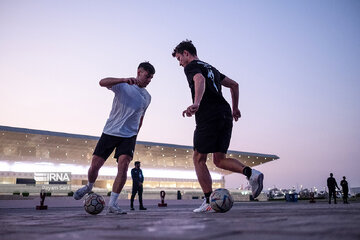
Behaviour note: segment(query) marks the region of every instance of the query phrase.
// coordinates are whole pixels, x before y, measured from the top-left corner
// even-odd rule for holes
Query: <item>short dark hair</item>
[[[141,68],[142,68],[147,72],[150,74],[155,74],[155,69],[153,65],[148,62],[143,62],[139,64],[138,69]]]
[[[137,166],[135,165],[140,164],[140,161],[135,161],[134,165]]]
[[[176,53],[183,54],[183,53],[185,50],[189,52],[191,55],[196,56],[197,56],[197,51],[191,40],[185,40],[183,41],[177,45],[173,51],[172,56],[175,57]]]

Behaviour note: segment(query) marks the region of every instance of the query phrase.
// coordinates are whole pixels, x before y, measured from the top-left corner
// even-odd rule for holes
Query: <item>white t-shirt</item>
[[[122,83],[114,85],[110,88],[115,94],[110,115],[105,125],[103,132],[109,135],[121,137],[131,137],[137,135],[141,117],[144,116],[145,112],[151,101],[151,96],[145,88],[141,88],[136,85],[130,85],[126,83]]]

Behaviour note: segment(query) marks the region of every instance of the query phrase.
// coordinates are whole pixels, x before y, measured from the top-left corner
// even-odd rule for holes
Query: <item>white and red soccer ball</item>
[[[232,207],[234,202],[232,197],[230,193],[227,189],[221,188],[220,188],[213,191],[210,197],[210,205],[214,211],[215,210],[217,212],[225,212],[229,211]]]
[[[94,215],[101,213],[105,206],[105,201],[103,197],[102,196],[95,193],[90,193],[92,194],[87,195],[84,202],[84,208],[87,213]]]

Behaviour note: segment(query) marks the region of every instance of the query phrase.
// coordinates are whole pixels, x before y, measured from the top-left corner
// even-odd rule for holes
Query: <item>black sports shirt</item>
[[[195,87],[193,78],[197,73],[201,73],[205,79],[205,90],[204,94],[200,103],[199,110],[195,113],[196,122],[197,124],[211,120],[229,118],[227,119],[232,119],[232,115],[230,106],[223,96],[221,90],[221,81],[226,77],[215,68],[209,64],[199,60],[192,60],[184,69],[192,95],[193,103],[195,96]]]
[[[144,177],[142,173],[142,170],[141,169],[133,168],[131,171],[132,178],[134,183],[136,183],[137,186],[139,182],[143,183],[144,179]]]

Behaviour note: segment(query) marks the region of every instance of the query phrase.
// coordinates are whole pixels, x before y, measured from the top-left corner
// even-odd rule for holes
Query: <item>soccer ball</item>
[[[103,197],[102,196],[95,193],[90,193],[92,194],[87,195],[84,202],[84,208],[87,213],[94,215],[101,213],[105,206],[105,201]]]
[[[219,188],[212,192],[211,196],[210,197],[210,205],[214,211],[215,210],[217,212],[226,212],[230,210],[232,208],[233,204],[233,199],[230,193],[227,189],[221,188]]]

